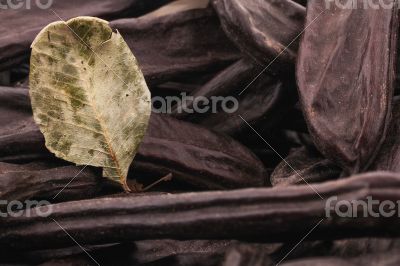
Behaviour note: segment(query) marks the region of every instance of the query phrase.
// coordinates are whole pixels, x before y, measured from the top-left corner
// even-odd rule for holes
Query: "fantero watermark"
[[[30,217],[34,214],[35,216],[46,217],[50,216],[52,212],[52,206],[50,202],[42,200],[42,201],[29,200],[23,201],[24,202],[15,200],[11,201],[4,200],[0,200],[0,218],[15,217]]]
[[[29,10],[33,8],[33,7],[37,7],[41,9],[49,9],[53,4],[53,0],[0,0],[0,9],[6,10],[11,9],[11,10],[22,9],[27,9]]]
[[[374,10],[383,9],[388,9],[399,8],[399,0],[324,0],[326,9],[331,9],[329,8],[335,7],[341,9],[376,9]]]
[[[239,101],[235,97],[231,96],[212,96],[208,98],[203,96],[189,96],[185,93],[181,93],[181,96],[169,96],[163,97],[157,96],[152,98],[152,111],[156,113],[160,113],[169,114],[174,110],[178,113],[190,113],[188,114],[196,113],[200,114],[209,113],[219,113],[217,112],[233,113],[237,111],[239,107]]]
[[[382,201],[374,199],[370,196],[365,199],[367,200],[338,200],[338,197],[335,196],[328,199],[325,204],[325,212],[327,218],[334,216],[344,218],[365,218],[372,217],[377,218],[381,217],[385,218],[394,217],[400,217],[400,201],[393,202],[395,201],[386,200]]]

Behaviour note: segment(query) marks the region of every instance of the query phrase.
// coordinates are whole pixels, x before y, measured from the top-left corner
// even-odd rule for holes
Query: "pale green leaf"
[[[56,22],[49,25],[40,32],[32,44],[30,79],[30,94],[34,118],[46,140],[46,147],[58,157],[75,163],[79,165],[91,165],[103,168],[103,176],[122,184],[125,190],[129,190],[126,180],[128,170],[146,130],[151,110],[150,94],[141,71],[135,58],[120,34],[112,31],[107,22],[98,18],[86,17],[78,17],[65,22]]]

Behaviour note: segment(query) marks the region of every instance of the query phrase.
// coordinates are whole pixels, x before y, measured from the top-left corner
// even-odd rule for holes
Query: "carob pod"
[[[151,17],[161,17],[163,16],[185,11],[197,9],[207,8],[209,5],[209,0],[175,0],[154,11],[147,14],[144,16]]]
[[[225,135],[216,133],[199,126],[178,120],[165,115],[160,115],[152,114],[147,133],[139,149],[137,157],[133,164],[144,165],[152,172],[161,174],[162,175],[171,172],[175,179],[194,185],[200,188],[221,189],[260,186],[264,185],[268,177],[264,166],[257,157],[250,152],[247,148],[233,139]]]
[[[391,238],[388,235],[388,238],[354,238],[330,241],[304,241],[298,244],[298,240],[294,239],[290,242],[285,243],[271,255],[271,256],[276,263],[282,260],[286,261],[303,259],[309,257],[339,257],[343,259],[348,259],[355,258],[372,254],[398,252],[400,246],[400,242],[398,238]],[[297,247],[293,250],[291,249],[295,246]],[[292,250],[289,256],[288,254]]]
[[[218,256],[223,255],[223,253],[239,243],[235,240],[191,240],[181,241],[166,239],[164,240],[146,240],[134,242],[136,249],[134,254],[135,260],[139,263],[146,263],[164,260],[173,260],[175,256],[195,255],[200,256],[212,256],[216,255]]]
[[[237,49],[225,35],[221,27],[217,16],[211,8],[186,11],[160,17],[147,17],[117,20],[110,23],[111,27],[119,31],[137,58],[140,66],[145,76],[147,83],[152,86],[184,74],[209,70],[213,68],[223,67],[241,58],[240,52]]]
[[[204,97],[210,100],[212,96],[232,95],[234,91],[237,91],[245,87],[255,73],[260,70],[260,67],[255,64],[250,60],[246,59],[242,59],[233,63],[221,71],[214,77],[203,86],[198,89],[194,91],[189,95],[194,99],[200,97]],[[188,100],[185,104],[185,106],[176,105],[172,110],[172,115],[177,118],[195,122],[200,119],[202,115],[193,113],[193,114],[184,111],[183,107],[190,109],[194,107],[195,102]]]
[[[243,144],[251,150],[264,164],[270,171],[276,167],[289,152],[293,145],[293,144],[289,142],[289,139],[283,131],[278,128],[273,128],[263,131],[262,128],[258,124],[253,132],[249,126],[249,132],[234,137],[237,139]],[[268,186],[270,183],[268,179]]]
[[[396,97],[393,102],[392,109],[392,116],[389,128],[388,129],[387,136],[375,160],[369,169],[370,170],[383,170],[395,172],[400,172],[400,141],[399,137],[400,133],[400,98]]]
[[[363,255],[367,255],[373,253],[387,253],[398,250],[400,249],[400,238],[362,238],[360,239],[347,239],[332,241],[329,247],[323,254],[330,256],[351,257],[355,257]]]
[[[306,6],[307,5],[307,1],[309,0],[293,0],[293,1],[302,5],[302,6]]]
[[[19,165],[0,163],[0,199],[5,200],[9,202],[15,200],[22,202],[29,199],[41,199],[54,200],[53,197],[62,190],[57,200],[60,201],[85,199],[101,195],[100,193],[104,185],[101,178],[101,173],[95,169],[87,167],[83,170],[75,166],[51,166],[47,163],[36,162],[24,165]],[[71,179],[74,181],[70,183]]]
[[[73,265],[86,266],[95,266],[99,264],[102,266],[132,266],[130,265],[139,266],[156,266],[163,265],[186,266],[218,266],[223,258],[223,254],[184,254],[182,255],[178,254],[170,258],[166,258],[153,262],[146,264],[140,264],[136,262],[132,262],[127,256],[117,257],[121,254],[100,254],[96,257],[92,256],[96,259],[97,263],[94,262],[90,257],[85,254],[78,256],[74,256],[61,259],[51,260],[37,266],[69,266]],[[9,266],[26,266],[24,265],[6,265]]]
[[[209,256],[216,256],[222,259],[226,251],[238,245],[240,242],[233,240],[191,240],[183,241],[165,239],[161,240],[146,240],[127,243],[113,244],[93,246],[89,246],[85,245],[85,249],[89,251],[90,255],[103,265],[110,265],[106,262],[115,259],[111,265],[116,265],[115,258],[119,258],[128,265],[140,265],[150,263],[157,263],[157,265],[164,265],[171,264],[181,257],[189,258],[192,256],[195,258],[201,257],[205,258]],[[78,246],[74,246],[62,249],[35,250],[23,252],[14,251],[2,252],[0,249],[0,263],[9,263],[24,262],[37,264],[52,260],[57,260],[74,257],[82,255],[87,257],[83,250]],[[265,244],[265,246],[277,246],[274,244]]]
[[[226,252],[224,260],[221,266],[245,266],[249,265],[256,266],[271,266],[276,265],[271,258],[263,245],[258,246],[244,245],[239,245]]]
[[[8,217],[0,220],[0,248],[5,249],[39,249],[64,247],[73,245],[65,230],[79,242],[89,245],[148,239],[237,239],[268,242],[283,242],[292,240],[294,235],[303,236],[313,228],[313,233],[308,235],[308,240],[324,240],[354,237],[400,235],[397,217],[378,218],[366,215],[361,203],[355,210],[357,217],[347,218],[334,213],[332,209],[327,217],[327,199],[335,195],[337,201],[348,201],[355,200],[366,203],[369,197],[395,201],[400,199],[400,192],[392,188],[400,186],[400,175],[386,172],[373,172],[342,180],[313,185],[313,189],[307,185],[301,186],[274,188],[257,188],[227,191],[201,192],[195,193],[131,196],[120,196],[63,203],[39,207],[26,211],[26,215],[18,217]],[[47,217],[42,215],[52,213]],[[319,192],[320,198],[315,191]]]
[[[384,261],[395,262],[397,257],[391,257],[398,251],[398,245],[391,239],[350,239],[331,242],[303,242],[287,256],[288,253],[296,243],[290,245],[277,256],[276,251],[281,244],[269,244],[245,243],[232,240],[223,241],[207,240],[190,240],[186,241],[166,240],[146,240],[123,244],[114,244],[94,246],[85,246],[92,257],[102,265],[115,265],[118,261],[119,265],[150,265],[165,265],[169,264],[178,265],[188,265],[187,262],[200,262],[195,265],[205,265],[204,262],[209,262],[213,265],[269,265],[273,266],[283,259],[281,265],[305,261],[310,262],[319,260],[328,262],[332,259],[351,262],[365,258],[366,263],[371,257],[373,262],[378,259],[377,263]],[[49,261],[62,263],[74,261],[78,258],[90,265],[93,261],[85,254],[78,245],[70,248],[50,250],[21,252],[17,251],[0,253],[1,257],[0,261],[7,264],[14,263],[43,263]],[[341,245],[340,249],[337,248],[337,242]],[[379,248],[382,243],[385,248]]]
[[[293,93],[295,91],[294,87],[271,76],[264,76],[251,85],[253,87],[237,97],[238,103],[238,108],[235,112],[233,108],[227,110],[231,112],[227,112],[223,109],[198,123],[205,127],[210,128],[216,131],[237,137],[239,139],[247,138],[250,134],[254,133],[250,127],[256,127],[259,132],[267,131],[275,127],[282,118],[288,111],[295,101]]]
[[[154,0],[150,1],[144,0],[84,0],[86,1],[74,0],[65,1],[63,0],[54,0],[52,1],[43,1],[29,4],[30,7],[27,11],[28,2],[18,3],[17,6],[24,5],[19,8],[10,8],[2,10],[0,28],[1,35],[0,42],[0,71],[5,70],[20,63],[29,57],[31,43],[40,30],[50,23],[61,19],[66,20],[79,16],[94,16],[109,20],[125,17],[140,16],[165,4],[172,0]],[[51,2],[51,6],[47,5]]]
[[[267,66],[273,62],[273,67],[268,68],[268,71],[284,73],[287,71],[294,71],[294,68],[299,40],[297,39],[300,32],[302,31],[305,17],[305,7],[291,0],[282,0],[278,1],[274,0],[214,0],[213,5],[219,16],[225,32],[236,45],[245,53],[261,64]]]
[[[6,264],[8,265],[12,263],[26,263],[38,265],[39,263],[43,263],[51,260],[55,260],[82,255],[85,252],[78,246],[71,246],[71,247],[60,249],[34,250],[26,251],[22,253],[16,250],[0,251],[0,263]],[[107,252],[114,251],[117,249],[124,253],[129,254],[133,253],[132,251],[135,247],[133,243],[128,243],[124,245],[117,243],[118,244],[97,245],[93,246],[89,246],[85,245],[85,249],[93,256],[97,251],[102,252]],[[116,254],[112,254],[115,256]]]
[[[23,88],[0,87],[0,161],[14,163],[22,163],[44,158],[45,159],[49,158],[49,153],[44,144],[44,138],[33,120],[32,111],[27,89]]]
[[[216,133],[196,125],[174,119],[166,115],[152,114],[147,132],[133,165],[156,177],[172,173],[174,179],[187,183],[203,189],[221,189],[262,186],[268,178],[266,170],[260,160],[245,147],[228,136]],[[35,159],[50,159],[55,157],[44,147],[44,139],[33,120],[29,106],[28,89],[8,88],[2,87],[0,93],[0,161],[18,162]]]
[[[294,103],[295,96],[293,95],[295,90],[289,83],[285,83],[274,77],[267,74],[263,74],[255,81],[251,90],[247,90],[241,95],[239,95],[245,86],[250,83],[256,73],[262,69],[250,59],[242,59],[223,70],[202,87],[190,94],[191,100],[176,106],[173,110],[173,115],[178,118],[188,120],[218,132],[224,133],[232,136],[236,136],[248,134],[251,130],[247,122],[252,126],[257,126],[261,125],[265,129],[274,127],[285,113]],[[205,107],[198,103],[199,100],[203,101],[206,97],[210,104]],[[195,111],[201,109],[208,108],[207,112],[201,113]],[[192,114],[184,110],[193,110]]]
[[[327,7],[325,1],[313,0],[308,2],[307,23],[311,25],[305,30],[300,49],[297,68],[298,87],[303,110],[311,134],[317,147],[325,156],[341,166],[348,175],[366,170],[375,157],[386,135],[386,129],[389,123],[395,76],[395,72],[398,26],[398,10],[396,6],[390,9],[386,8],[373,9],[369,8],[345,9],[333,4]],[[391,4],[392,0],[384,0],[385,4]],[[361,0],[356,2],[362,4]]]
[[[349,266],[370,265],[391,266],[400,264],[400,256],[396,250],[395,252],[381,253],[371,253],[366,255],[355,257],[348,258],[336,257],[312,257],[300,259],[285,261],[279,265],[286,266],[306,266],[313,265],[336,266],[340,265],[343,266]]]
[[[337,179],[341,173],[341,169],[334,164],[329,160],[324,158],[316,151],[302,147],[291,152],[275,169],[271,176],[271,182],[273,186],[281,186],[296,185],[310,183],[317,183]]]

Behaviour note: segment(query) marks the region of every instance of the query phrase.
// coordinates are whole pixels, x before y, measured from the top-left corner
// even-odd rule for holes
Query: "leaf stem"
[[[173,176],[172,173],[169,173],[169,174],[161,178],[155,182],[151,184],[143,189],[143,192],[147,191],[156,185],[164,181],[169,181],[171,180]]]

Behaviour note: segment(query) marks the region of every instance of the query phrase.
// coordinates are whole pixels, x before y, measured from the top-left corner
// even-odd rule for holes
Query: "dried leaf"
[[[113,33],[107,22],[96,18],[86,17],[79,17],[65,22],[56,22],[49,25],[39,33],[32,46],[30,82],[30,93],[34,118],[46,140],[46,147],[58,157],[75,163],[79,165],[91,165],[103,168],[103,176],[122,184],[125,190],[129,191],[126,181],[128,170],[131,163],[146,130],[151,111],[150,94],[136,60],[129,48],[119,33]]]

